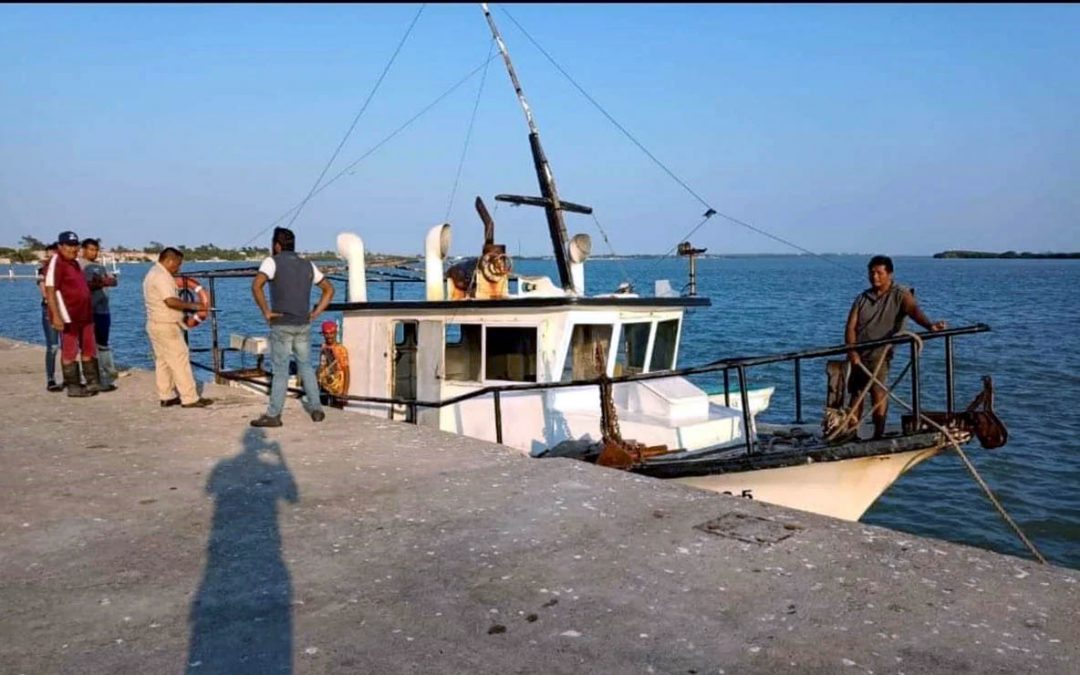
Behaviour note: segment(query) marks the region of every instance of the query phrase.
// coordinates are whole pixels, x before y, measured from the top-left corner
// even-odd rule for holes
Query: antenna
[[[677,251],[678,255],[688,257],[689,261],[689,273],[688,296],[697,296],[696,277],[696,256],[706,252],[705,248],[698,249],[693,247],[689,241],[685,241],[678,244]]]
[[[505,44],[491,15],[487,3],[481,3],[481,7],[498,48],[502,56],[529,128],[529,141],[541,193],[541,198],[503,195],[496,196],[497,200],[541,206],[545,209],[549,230],[562,287],[568,291],[573,289],[567,249],[567,233],[562,213],[564,209],[587,213],[591,213],[591,208],[573,205],[577,209],[568,209],[570,205],[560,201],[552,171],[540,143],[539,134],[531,110],[522,90]]]

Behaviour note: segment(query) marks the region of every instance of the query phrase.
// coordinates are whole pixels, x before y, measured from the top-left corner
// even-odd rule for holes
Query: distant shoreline
[[[959,250],[950,250],[933,254],[933,258],[938,259],[1080,259],[1080,252],[1046,252],[1040,253],[1008,251],[1002,253]]]

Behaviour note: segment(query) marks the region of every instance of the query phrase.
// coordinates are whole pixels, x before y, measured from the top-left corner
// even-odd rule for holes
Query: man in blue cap
[[[58,254],[50,259],[45,275],[45,289],[51,324],[61,335],[61,360],[64,383],[69,397],[83,397],[96,395],[100,390],[100,383],[91,300],[91,290],[77,261],[80,239],[73,231],[63,231],[58,238]],[[79,373],[79,358],[87,386],[82,385]]]

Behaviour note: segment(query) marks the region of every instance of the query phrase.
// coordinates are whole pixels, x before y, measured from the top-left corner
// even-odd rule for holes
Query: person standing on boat
[[[109,341],[111,318],[108,296],[104,288],[117,286],[117,278],[109,273],[98,260],[100,249],[99,239],[87,238],[82,241],[82,269],[92,293],[91,298],[95,336],[100,367],[101,392],[112,392],[117,388],[112,382],[115,372]]]
[[[180,405],[184,408],[200,408],[212,405],[213,399],[199,397],[191,366],[188,347],[184,339],[182,323],[184,311],[196,311],[204,308],[201,304],[194,302],[185,302],[178,297],[178,290],[174,275],[179,272],[183,262],[183,253],[176,248],[167,247],[158,255],[158,260],[145,276],[143,282],[143,292],[147,317],[146,330],[153,350],[157,392],[161,408]]]
[[[269,404],[266,413],[249,423],[255,427],[279,427],[286,394],[290,357],[295,356],[299,375],[305,392],[308,411],[313,421],[319,422],[326,418],[320,402],[319,387],[311,361],[311,322],[325,310],[334,295],[334,288],[315,264],[295,254],[295,234],[287,228],[275,228],[272,240],[272,256],[263,260],[252,284],[253,297],[264,318],[270,326],[271,359],[273,370]],[[313,310],[310,304],[313,284],[321,290],[321,297]],[[268,306],[263,288],[270,281],[271,302]]]
[[[51,392],[58,392],[63,390],[64,386],[56,381],[56,359],[59,343],[59,333],[52,325],[45,287],[46,272],[51,258],[58,253],[58,244],[50,243],[45,250],[46,255],[37,273],[37,282],[41,296],[41,310],[42,326],[46,344],[45,367],[47,379],[47,390]]]
[[[856,297],[849,313],[845,334],[845,344],[852,345],[861,342],[883,339],[894,336],[903,330],[906,317],[910,317],[923,327],[933,332],[946,329],[946,321],[934,322],[927,318],[916,301],[912,290],[893,281],[893,261],[888,256],[876,255],[868,262],[868,278],[871,286]],[[892,345],[862,350],[851,349],[847,354],[851,367],[848,386],[854,419],[862,419],[862,392],[870,382],[870,378],[860,365],[864,365],[871,373],[881,363],[875,379],[887,383],[892,354]],[[888,392],[876,383],[870,390],[873,407],[874,439],[881,438],[884,433],[888,409]]]
[[[51,325],[60,333],[62,374],[69,397],[83,397],[96,395],[100,389],[99,371],[93,325],[90,289],[76,259],[81,241],[75,232],[65,231],[58,236],[58,254],[53,256],[47,265],[44,283]],[[86,387],[81,384],[79,359],[86,382]]]

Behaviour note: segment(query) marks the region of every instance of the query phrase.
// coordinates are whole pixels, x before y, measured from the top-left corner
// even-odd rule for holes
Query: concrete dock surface
[[[0,631],[0,673],[1080,673],[1080,573],[968,547],[822,517],[562,459],[532,460],[500,446],[400,423],[330,410],[324,423],[314,424],[290,398],[282,427],[263,431],[247,425],[266,408],[264,397],[207,384],[211,409],[160,408],[149,371],[120,379],[120,391],[80,400],[45,391],[41,348],[0,339]]]

